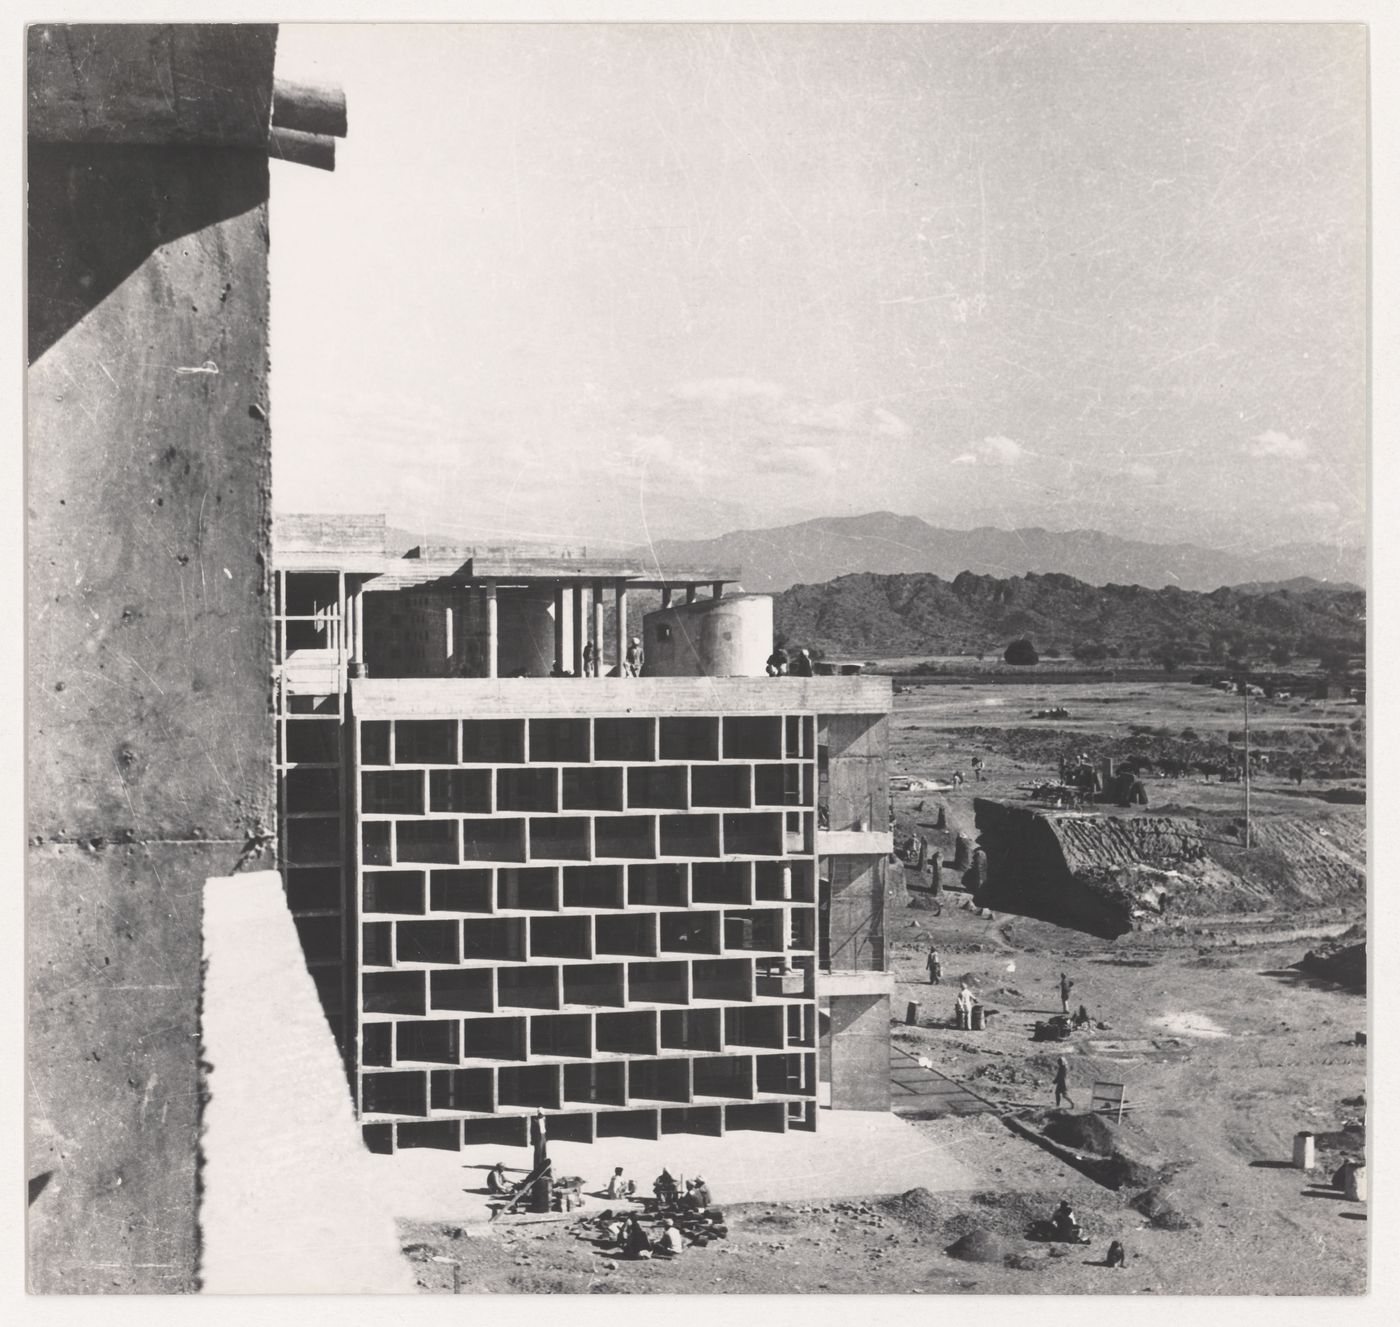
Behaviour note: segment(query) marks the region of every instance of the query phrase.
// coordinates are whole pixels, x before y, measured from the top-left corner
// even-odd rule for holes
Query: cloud
[[[873,412],[875,422],[874,427],[875,432],[884,436],[897,437],[907,436],[911,431],[909,425],[891,412],[880,407],[876,407]]]
[[[1304,440],[1292,438],[1281,432],[1274,430],[1268,430],[1259,435],[1246,444],[1247,454],[1256,459],[1276,458],[1291,459],[1300,459],[1310,454],[1310,445]]]
[[[840,402],[830,405],[795,405],[783,413],[784,422],[800,427],[836,431],[851,431],[859,428],[859,408],[854,402]]]
[[[717,377],[685,381],[677,384],[672,389],[672,395],[683,400],[724,404],[744,400],[778,400],[785,396],[786,390],[782,385],[774,382],[746,377]]]
[[[757,467],[764,473],[784,473],[824,477],[834,476],[839,470],[839,464],[829,447],[814,445],[798,445],[785,447],[762,460]]]
[[[704,466],[696,448],[680,446],[664,434],[634,435],[628,437],[628,449],[623,459],[626,468],[634,468],[656,478],[674,477],[696,482],[703,478]]]
[[[980,464],[994,466],[1008,466],[1017,464],[1026,454],[1021,444],[1005,436],[988,436],[970,450],[953,459],[956,464]]]

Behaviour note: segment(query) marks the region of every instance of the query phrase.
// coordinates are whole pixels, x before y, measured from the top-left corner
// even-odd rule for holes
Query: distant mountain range
[[[1256,592],[1277,588],[1301,588],[1291,584],[1302,577],[1316,584],[1355,586],[1365,583],[1365,549],[1321,544],[1295,544],[1256,552],[1226,551],[1186,544],[1161,544],[1125,539],[1092,530],[1058,532],[1037,528],[1008,530],[986,527],[963,531],[938,528],[916,517],[883,512],[853,517],[828,517],[773,529],[737,531],[713,539],[694,541],[662,540],[649,551],[663,565],[738,566],[743,587],[750,592],[777,592],[798,584],[816,584],[853,573],[929,573],[949,579],[965,571],[1002,578],[1037,573],[1059,573],[1093,585],[1117,584],[1207,591],[1246,583]]]
[[[1182,657],[1238,642],[1255,654],[1283,644],[1296,653],[1311,655],[1328,646],[1359,654],[1365,647],[1365,592],[1328,587],[1253,593],[1224,587],[1209,593],[1119,585],[1098,586],[1061,574],[999,578],[964,572],[949,581],[934,575],[847,575],[819,585],[796,585],[775,596],[775,626],[790,642],[856,658],[922,654],[1001,653],[1010,640],[1027,635],[1042,651],[1054,647],[1068,653],[1077,645],[1094,642],[1122,648],[1125,654],[1148,654],[1161,643],[1179,647]]]

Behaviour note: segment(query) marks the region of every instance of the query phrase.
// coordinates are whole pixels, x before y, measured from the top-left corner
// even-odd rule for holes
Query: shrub
[[[1039,655],[1030,639],[1026,638],[1019,638],[1010,642],[1006,648],[1003,658],[1008,665],[1025,666],[1036,665],[1039,661]]]

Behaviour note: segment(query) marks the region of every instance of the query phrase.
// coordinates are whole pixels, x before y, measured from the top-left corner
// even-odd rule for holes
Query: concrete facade
[[[594,639],[606,594],[625,618],[628,580],[603,581],[588,560],[561,558],[549,565],[496,552],[483,569],[459,553],[385,559],[377,573],[326,570],[329,550],[300,539],[279,565],[279,758],[288,898],[326,1017],[341,1044],[366,1140],[374,1152],[523,1145],[531,1114],[545,1111],[551,1138],[576,1141],[817,1128],[819,1010],[826,973],[840,985],[832,1009],[889,995],[883,948],[884,866],[891,835],[871,820],[887,802],[883,745],[890,684],[873,678],[700,676],[504,677],[497,670],[546,634],[503,609],[514,598],[567,613],[568,629],[548,632],[551,672],[564,671],[583,639]],[[498,610],[488,618],[484,678],[424,676],[421,649],[445,658],[458,638],[453,606],[484,601]],[[714,579],[705,615],[719,625],[752,618],[753,598],[740,596],[731,615]],[[864,1110],[872,1095],[845,1070],[833,1107]],[[878,1019],[843,1040],[836,1062],[849,1065]],[[391,623],[414,638],[397,644],[406,676],[389,676]],[[744,643],[761,663],[772,647],[749,630]],[[822,830],[832,796],[843,830]],[[887,1029],[876,1078],[888,1080]],[[367,678],[356,651],[375,648]],[[357,597],[370,630],[355,631]]]

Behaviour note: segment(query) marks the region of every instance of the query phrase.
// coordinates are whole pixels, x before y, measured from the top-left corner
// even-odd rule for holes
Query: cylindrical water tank
[[[554,599],[549,592],[540,593],[524,590],[506,590],[498,594],[499,657],[497,674],[502,677],[520,676],[547,677],[551,674],[554,660]]]
[[[1302,1131],[1295,1134],[1293,1149],[1293,1167],[1302,1170],[1311,1170],[1315,1165],[1315,1136],[1312,1132]]]
[[[760,677],[766,675],[766,662],[773,649],[773,605],[770,595],[736,595],[675,605],[645,615],[643,626],[645,660],[643,673],[648,676]]]

